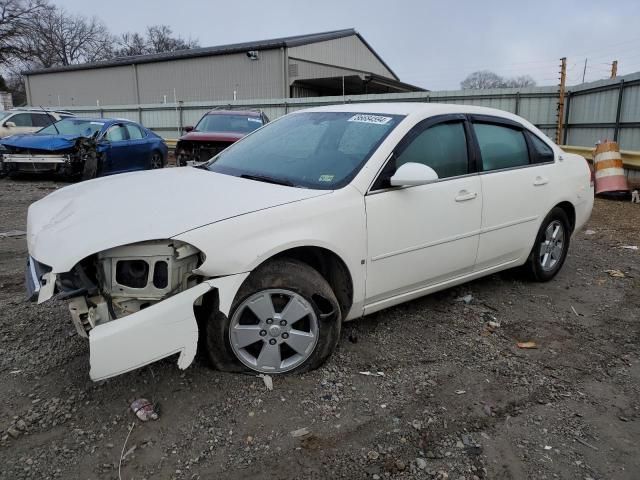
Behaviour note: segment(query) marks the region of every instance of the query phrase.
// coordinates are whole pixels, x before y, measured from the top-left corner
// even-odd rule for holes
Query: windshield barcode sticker
[[[260,118],[248,117],[247,119],[249,122],[262,123],[262,120]]]
[[[353,122],[368,123],[384,125],[393,119],[392,118],[383,116],[364,114],[358,114],[348,119],[349,122]]]

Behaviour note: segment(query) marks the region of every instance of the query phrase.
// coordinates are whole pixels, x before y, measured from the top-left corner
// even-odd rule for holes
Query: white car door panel
[[[370,304],[461,276],[472,271],[475,261],[481,224],[482,201],[481,180],[475,173],[475,159],[465,140],[470,135],[463,116],[458,115],[422,122],[412,129],[400,143],[366,198],[368,248],[367,261],[366,302]],[[440,178],[436,183],[402,188],[388,188],[383,179],[390,177],[400,165],[408,162],[425,164],[435,170]]]
[[[367,196],[366,201],[368,236],[367,302],[373,302],[463,275],[473,270],[478,244],[478,235],[480,230],[482,204],[481,183],[477,174],[466,177],[442,181],[428,185],[387,191]]]
[[[536,154],[536,147],[522,129],[511,125],[476,122],[474,128],[481,156],[484,171],[480,176],[482,184],[483,198],[482,228],[475,268],[479,270],[510,263],[520,263],[528,255],[541,221],[550,209],[549,200],[553,182],[553,151],[547,146],[549,158]]]

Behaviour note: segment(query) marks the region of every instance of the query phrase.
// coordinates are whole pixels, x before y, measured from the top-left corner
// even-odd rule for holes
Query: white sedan
[[[53,193],[29,207],[27,285],[30,297],[42,302],[54,297],[68,299],[72,319],[80,335],[87,337],[90,345],[90,377],[95,380],[114,376],[177,353],[179,368],[186,368],[193,360],[201,334],[215,368],[275,374],[313,369],[329,357],[337,342],[342,323],[421,296],[506,269],[522,266],[533,280],[548,281],[557,274],[566,258],[571,235],[586,223],[593,205],[593,187],[587,162],[581,156],[565,153],[532,124],[515,115],[487,108],[438,104],[381,103],[322,107],[292,113],[262,127],[199,167],[132,173],[70,185]]]

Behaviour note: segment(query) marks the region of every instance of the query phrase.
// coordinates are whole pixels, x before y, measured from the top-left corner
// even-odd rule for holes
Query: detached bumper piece
[[[51,268],[38,262],[32,257],[28,257],[25,273],[25,282],[27,293],[27,300],[35,302],[36,300],[40,303],[47,299],[41,299],[50,288],[53,295],[53,288],[55,285],[55,276],[52,282],[50,276]]]

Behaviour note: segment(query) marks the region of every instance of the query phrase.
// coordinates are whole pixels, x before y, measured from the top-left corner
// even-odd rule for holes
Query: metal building
[[[336,31],[156,54],[114,58],[109,61],[44,69],[25,73],[27,97],[29,105],[58,106],[90,105],[95,106],[170,103],[177,101],[213,101],[302,97],[419,91],[423,89],[401,82],[397,76],[354,28]]]

